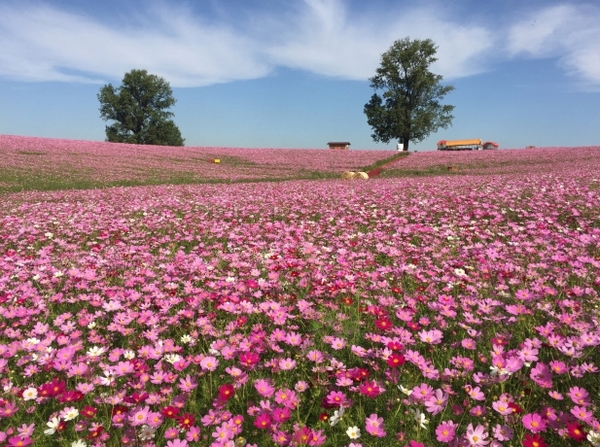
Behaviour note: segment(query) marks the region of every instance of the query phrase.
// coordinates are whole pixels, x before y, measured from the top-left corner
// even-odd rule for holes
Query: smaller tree
[[[106,133],[107,141],[140,144],[183,146],[184,141],[178,128],[170,118],[174,114],[167,110],[176,103],[168,82],[162,78],[155,75],[148,74],[146,70],[132,70],[124,75],[121,87],[116,88],[109,84],[102,87],[98,96],[101,105],[100,110],[102,119],[116,121],[112,124],[106,126]]]
[[[374,141],[387,143],[394,138],[404,144],[404,149],[408,150],[410,140],[418,142],[440,128],[447,128],[451,123],[453,106],[440,104],[440,100],[455,87],[441,85],[442,76],[429,72],[429,66],[437,60],[434,56],[437,49],[431,40],[412,40],[405,38],[393,43],[389,50],[381,55],[381,65],[376,71],[376,75],[370,79],[371,85],[375,92],[364,108],[368,123],[374,130],[372,137]],[[382,91],[381,97],[377,92]]]

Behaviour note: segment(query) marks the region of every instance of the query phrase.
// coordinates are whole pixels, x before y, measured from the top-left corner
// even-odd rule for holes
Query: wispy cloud
[[[304,69],[329,76],[364,80],[373,75],[380,61],[380,56],[395,40],[408,36],[421,39],[430,38],[439,45],[436,68],[441,74],[448,78],[467,76],[485,70],[485,65],[474,62],[493,46],[494,36],[485,26],[472,23],[459,23],[433,9],[416,8],[393,8],[383,11],[370,11],[353,14],[341,0],[305,0],[302,8],[286,20],[277,34],[283,38],[268,49],[268,53],[276,64]]]
[[[600,8],[595,6],[587,5],[563,4],[549,7],[530,13],[512,26],[508,31],[508,42],[507,49],[512,57],[551,58],[557,58],[559,64],[578,79],[592,85],[600,86],[600,20]]]
[[[173,86],[199,86],[235,80],[261,77],[268,73],[271,68],[270,64],[262,62],[256,42],[226,24],[213,24],[191,15],[189,10],[164,5],[150,7],[130,25],[113,25],[101,22],[93,18],[67,12],[45,5],[19,7],[15,6],[0,6],[0,41],[3,49],[0,53],[0,74],[21,80],[95,82],[103,78],[113,79],[122,77],[125,72],[133,68],[142,68],[166,77]]]
[[[492,19],[485,21],[458,15],[449,7],[416,7],[390,2],[391,6],[383,11],[365,4],[359,13],[344,0],[304,0],[284,4],[277,12],[248,9],[234,19],[226,14],[209,17],[183,5],[174,6],[175,2],[140,2],[146,6],[129,22],[108,22],[96,17],[68,11],[48,3],[11,2],[0,6],[0,76],[20,80],[86,82],[100,83],[118,80],[131,68],[143,68],[164,77],[175,87],[200,86],[266,76],[279,66],[306,70],[320,75],[348,79],[364,80],[373,75],[381,55],[394,40],[408,36],[412,38],[431,38],[439,47],[434,71],[451,80],[485,71],[501,57],[555,57],[570,72],[592,83],[600,84],[600,25],[593,19],[600,16],[600,8],[565,5],[538,10],[504,29]]]

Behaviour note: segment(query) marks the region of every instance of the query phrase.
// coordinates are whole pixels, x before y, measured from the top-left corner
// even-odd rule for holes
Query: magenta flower
[[[271,425],[271,417],[268,412],[264,411],[258,415],[254,422],[254,426],[260,429],[268,429]]]
[[[456,431],[457,424],[452,421],[444,421],[437,427],[435,432],[436,434],[436,439],[441,442],[448,443],[454,439]]]
[[[11,447],[24,447],[32,444],[33,443],[33,439],[29,437],[15,436],[8,438],[8,445]]]
[[[375,381],[371,381],[367,380],[360,385],[359,388],[360,393],[368,397],[373,398],[377,397],[382,392],[379,386]]]
[[[244,352],[240,354],[239,355],[239,360],[242,366],[244,366],[250,369],[252,369],[260,360],[260,358],[258,354],[254,352]]]
[[[546,423],[542,416],[536,413],[530,413],[523,416],[522,421],[525,428],[529,430],[533,433],[538,433],[546,430]]]

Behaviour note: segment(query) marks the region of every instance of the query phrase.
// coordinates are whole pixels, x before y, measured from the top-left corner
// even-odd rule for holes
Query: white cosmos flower
[[[329,418],[329,422],[331,426],[335,426],[340,420],[344,414],[344,409],[345,408],[341,407],[339,409],[334,411],[334,413],[330,419]]]
[[[421,428],[427,428],[427,425],[429,422],[424,413],[417,409],[413,410],[412,410],[414,414],[414,418],[416,422],[420,425]]]
[[[182,358],[180,355],[176,354],[172,353],[174,354],[166,354],[164,357],[165,361],[166,361],[171,364],[173,364],[181,360]]]
[[[73,407],[67,407],[60,412],[60,416],[66,421],[69,421],[75,419],[78,415],[79,417],[79,412],[77,408]]]
[[[360,430],[358,427],[354,426],[353,427],[349,427],[346,431],[347,435],[351,438],[349,439],[358,439],[360,436],[361,435]]]
[[[590,430],[587,435],[587,439],[593,446],[594,447],[600,447],[600,432],[597,432],[593,430]]]
[[[100,347],[94,346],[89,349],[88,348],[87,355],[90,357],[98,357],[102,355],[105,351],[105,349],[104,347]]]
[[[56,417],[53,418],[47,422],[48,429],[44,430],[44,433],[49,436],[55,433],[60,424],[60,419]]]
[[[398,389],[404,394],[408,396],[410,396],[414,390],[406,388],[404,386],[400,385],[398,385]]]
[[[149,440],[153,439],[155,435],[156,429],[152,427],[147,425],[143,425],[140,431],[139,436],[141,440],[149,441]]]
[[[38,396],[38,392],[36,388],[34,387],[29,387],[23,391],[23,399],[24,401],[33,400],[37,398]]]

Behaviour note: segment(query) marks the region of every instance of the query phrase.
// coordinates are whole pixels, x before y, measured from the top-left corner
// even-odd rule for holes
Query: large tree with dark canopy
[[[98,96],[101,105],[100,109],[101,117],[106,121],[111,120],[115,123],[106,126],[106,140],[110,142],[176,146],[184,146],[184,141],[178,128],[171,119],[173,113],[167,110],[174,105],[176,101],[168,82],[156,75],[148,74],[146,70],[133,70],[125,74],[122,85],[116,88],[111,84],[102,87]]]
[[[394,138],[404,145],[404,150],[408,150],[409,141],[419,142],[440,128],[447,128],[451,123],[454,106],[441,104],[440,100],[448,93],[454,90],[453,86],[441,85],[442,77],[429,71],[429,66],[438,59],[434,58],[437,48],[431,40],[412,40],[406,38],[393,42],[389,50],[382,54],[380,67],[376,71],[376,75],[369,79],[375,92],[364,108],[369,124],[373,129],[372,137],[374,141],[387,143]]]

